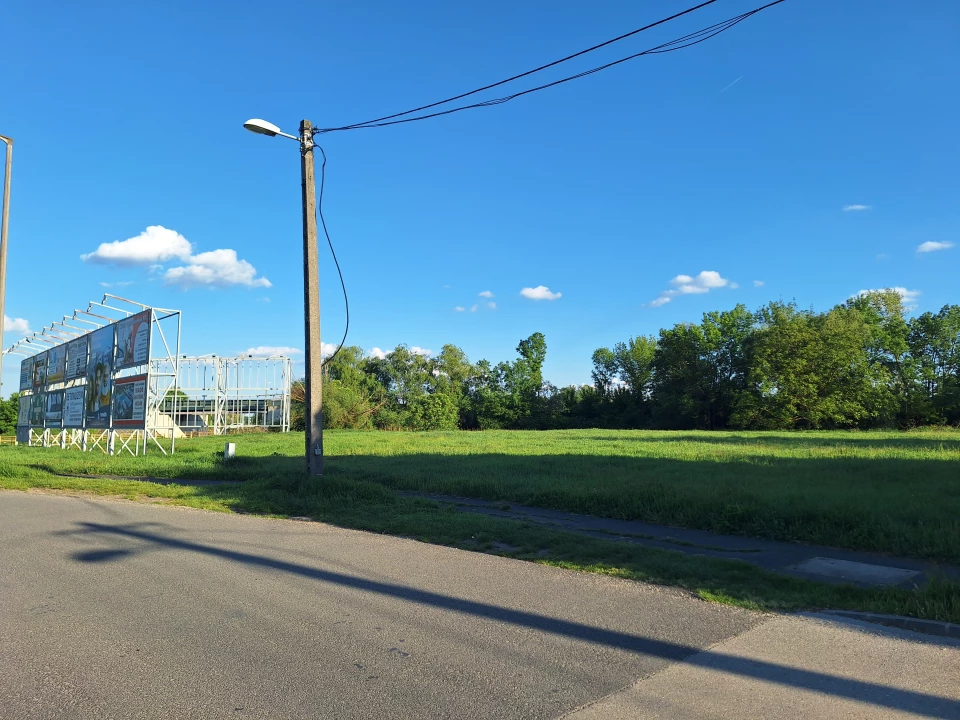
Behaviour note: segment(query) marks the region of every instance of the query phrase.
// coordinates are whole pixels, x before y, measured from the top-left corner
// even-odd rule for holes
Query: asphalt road
[[[37,718],[553,718],[960,717],[960,652],[955,642],[810,618],[762,615],[699,601],[677,591],[311,523],[268,519],[76,497],[0,491],[0,718],[31,720]]]

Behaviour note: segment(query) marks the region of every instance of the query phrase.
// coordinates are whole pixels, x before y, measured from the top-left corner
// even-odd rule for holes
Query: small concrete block
[[[918,575],[918,571],[900,568],[884,566],[820,557],[815,557],[793,566],[794,569],[805,573],[846,580],[852,582],[876,585],[898,585],[905,582]]]
[[[235,457],[236,449],[235,443],[226,443],[224,450],[224,459],[226,460],[231,459]]]

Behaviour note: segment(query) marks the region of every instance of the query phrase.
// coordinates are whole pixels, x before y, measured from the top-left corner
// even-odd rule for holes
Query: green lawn
[[[772,575],[740,563],[697,558],[572,535],[522,523],[459,513],[426,501],[400,496],[394,490],[417,490],[515,502],[612,517],[659,522],[747,535],[896,553],[960,563],[960,432],[947,430],[904,433],[706,433],[580,430],[551,432],[397,433],[332,431],[325,434],[327,473],[322,482],[305,481],[302,470],[303,435],[253,435],[234,437],[239,457],[225,465],[218,455],[223,437],[181,441],[173,458],[154,452],[140,458],[23,447],[0,447],[0,488],[39,488],[157,499],[211,509],[309,516],[332,523],[510,555],[689,588],[704,597],[757,608],[834,607],[896,613],[960,621],[960,587],[938,582],[920,591],[843,589]],[[197,480],[234,479],[247,482],[228,487],[191,487],[124,480],[72,478],[68,474],[99,474]]]

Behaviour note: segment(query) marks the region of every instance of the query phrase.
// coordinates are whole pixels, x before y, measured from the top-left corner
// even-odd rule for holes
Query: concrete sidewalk
[[[676,720],[705,719],[730,720],[766,718],[781,720],[808,720],[813,718],[879,720],[920,717],[960,718],[960,704],[957,700],[960,683],[960,650],[956,641],[928,641],[912,633],[873,627],[816,616],[778,617],[728,640],[563,717],[571,720]]]
[[[843,549],[734,536],[634,521],[616,520],[498,501],[420,493],[401,493],[409,496],[425,498],[455,507],[459,511],[530,522],[593,537],[676,551],[687,554],[746,562],[771,571],[821,582],[846,583],[862,586],[894,586],[908,589],[925,584],[931,577],[940,576],[960,582],[960,567],[874,553],[852,551]]]

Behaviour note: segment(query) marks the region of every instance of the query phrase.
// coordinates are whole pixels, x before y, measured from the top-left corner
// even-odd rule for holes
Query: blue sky
[[[538,330],[548,338],[546,376],[559,385],[588,381],[592,350],[742,302],[752,309],[779,297],[824,309],[865,288],[902,287],[919,312],[956,302],[960,235],[956,70],[960,65],[960,5],[951,0],[906,4],[892,0],[789,0],[694,48],[638,60],[504,105],[396,127],[327,134],[321,139],[329,158],[324,208],[352,301],[351,345],[388,350],[400,342],[436,351],[445,343],[459,344],[473,360],[512,358],[518,341]],[[11,1],[5,7],[0,37],[6,59],[0,85],[0,133],[15,138],[6,314],[37,329],[108,292],[184,312],[183,352],[231,354],[257,347],[303,348],[299,163],[296,143],[244,132],[243,120],[261,116],[294,133],[303,116],[324,127],[352,123],[414,107],[532,68],[695,4],[684,2],[402,3],[101,2],[90,4]],[[548,81],[678,37],[762,3],[722,0],[701,11],[542,74]],[[329,254],[321,254],[323,338],[337,342],[344,326],[343,302]],[[4,358],[4,395],[15,387],[17,360]],[[520,291],[544,286],[555,299],[530,299]],[[4,334],[4,348],[18,338],[19,321]],[[146,241],[108,246],[146,234]]]

